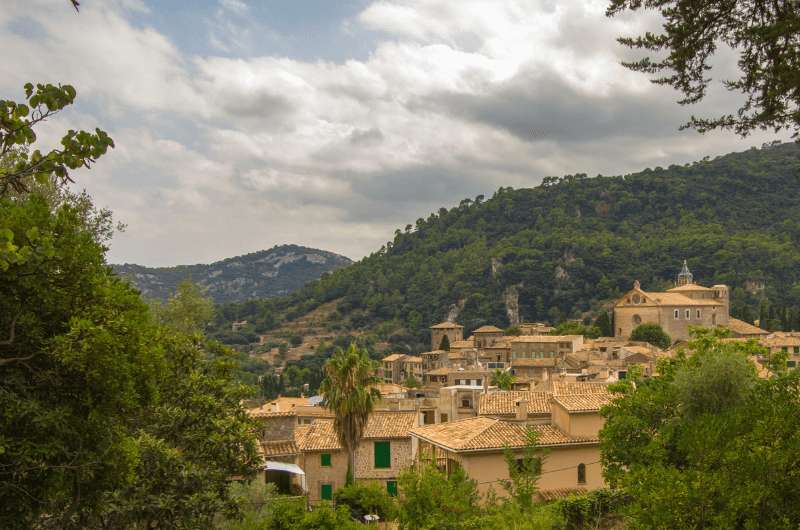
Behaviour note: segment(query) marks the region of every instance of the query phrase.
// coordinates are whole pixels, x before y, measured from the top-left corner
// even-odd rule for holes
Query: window
[[[795,368],[796,366],[796,361],[790,360],[789,360],[785,363],[787,364],[787,368]]]
[[[326,483],[321,485],[320,492],[320,498],[323,500],[332,500],[332,496],[333,490],[332,484]]]
[[[641,298],[639,294],[637,293],[638,294],[634,294],[632,298],[634,304],[638,304],[641,302]]]
[[[676,320],[680,318],[680,313],[678,309],[675,309],[674,312],[674,317]]]
[[[374,467],[377,469],[386,469],[391,467],[391,456],[390,441],[380,441],[378,442],[374,442]]]
[[[396,497],[397,495],[397,482],[395,481],[387,481],[386,483],[387,493],[392,497]]]
[[[619,380],[623,380],[626,379],[627,373],[626,371],[620,370],[618,373],[618,378]]]
[[[696,317],[697,319],[701,319],[701,311],[702,310],[698,309],[696,311]]]
[[[795,346],[793,349],[793,353],[797,354],[800,353],[800,348],[799,346]]]
[[[442,423],[446,423],[448,420],[448,416],[446,413],[442,413],[440,416],[440,422]]]
[[[788,348],[787,346],[783,346],[782,348],[781,346],[781,351],[785,353],[788,352]]]
[[[640,315],[637,314],[632,317],[633,325],[636,326],[640,325],[642,323],[642,319]]]
[[[320,465],[323,467],[330,467],[331,465],[331,454],[329,453],[321,453],[320,458]]]
[[[472,408],[471,401],[469,398],[463,398],[461,401],[461,407],[464,408]]]
[[[689,309],[685,309],[685,319],[688,320],[691,318],[691,310]]]
[[[577,483],[580,484],[585,484],[586,482],[586,468],[585,464],[582,463],[577,466]]]

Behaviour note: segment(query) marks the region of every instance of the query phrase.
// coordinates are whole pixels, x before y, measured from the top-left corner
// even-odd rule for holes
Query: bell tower
[[[693,284],[693,275],[688,268],[687,261],[684,259],[682,268],[680,272],[677,277],[677,287],[686,285]]]

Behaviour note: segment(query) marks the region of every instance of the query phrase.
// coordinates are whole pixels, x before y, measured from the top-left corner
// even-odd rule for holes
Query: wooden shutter
[[[374,442],[374,468],[391,468],[391,457],[390,442],[386,441]]]
[[[321,463],[320,465],[324,467],[330,467],[331,465],[331,454],[329,453],[321,453]]]
[[[332,500],[332,495],[333,491],[332,484],[322,484],[321,487],[321,499],[324,500]]]
[[[386,485],[387,487],[387,491],[390,496],[395,497],[397,496],[397,482],[395,481],[387,481]]]

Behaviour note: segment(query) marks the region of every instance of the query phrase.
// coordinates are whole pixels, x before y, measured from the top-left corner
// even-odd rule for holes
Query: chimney
[[[527,421],[528,417],[528,407],[527,409],[528,401],[522,397],[516,404],[516,421]]]

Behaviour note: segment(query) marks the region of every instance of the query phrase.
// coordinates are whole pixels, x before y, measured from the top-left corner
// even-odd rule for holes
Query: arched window
[[[577,480],[578,484],[585,484],[586,482],[586,468],[585,464],[582,463],[577,466]]]
[[[633,322],[634,326],[637,326],[641,324],[642,322],[641,316],[637,314],[633,316]]]

